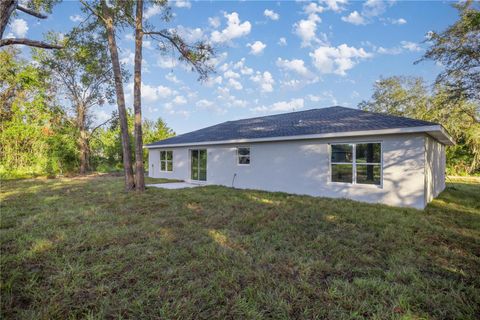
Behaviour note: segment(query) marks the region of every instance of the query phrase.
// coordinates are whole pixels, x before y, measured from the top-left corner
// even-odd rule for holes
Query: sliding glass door
[[[195,150],[191,150],[191,178],[192,180],[201,181],[206,181],[207,175],[207,154],[206,149],[193,149]]]

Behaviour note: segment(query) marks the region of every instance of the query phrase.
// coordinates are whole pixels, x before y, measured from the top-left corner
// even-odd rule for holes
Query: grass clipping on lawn
[[[53,319],[58,318],[102,318],[172,319],[251,318],[298,319],[402,318],[475,319],[480,313],[480,180],[453,180],[444,192],[423,211],[339,200],[246,190],[238,190],[214,186],[181,190],[149,189],[143,194],[122,192],[123,177],[98,177],[45,180],[36,179],[3,182],[1,188],[1,318]]]

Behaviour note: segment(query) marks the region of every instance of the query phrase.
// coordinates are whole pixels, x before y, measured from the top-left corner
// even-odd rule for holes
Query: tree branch
[[[61,49],[64,47],[59,45],[50,44],[40,41],[32,40],[24,38],[8,38],[6,39],[1,39],[0,42],[0,47],[17,44],[20,45],[26,45],[28,46],[41,48],[48,49]]]
[[[18,4],[16,8],[21,11],[23,11],[23,12],[41,19],[46,19],[47,17],[47,16],[43,14],[32,10],[28,8],[24,7]]]
[[[94,128],[93,128],[88,137],[89,140],[90,138],[91,137],[92,137],[95,131],[104,125],[108,123],[118,117],[116,116],[118,115],[114,115],[113,117],[105,121]]]
[[[83,0],[79,0],[82,5],[87,9],[94,15],[100,19],[105,23],[106,23],[106,21],[102,14],[100,13],[91,6],[85,1]]]

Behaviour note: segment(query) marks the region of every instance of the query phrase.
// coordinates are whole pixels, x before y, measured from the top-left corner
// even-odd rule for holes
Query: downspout
[[[234,173],[232,181],[232,188],[236,188],[234,186],[235,179],[237,175],[237,173]]]

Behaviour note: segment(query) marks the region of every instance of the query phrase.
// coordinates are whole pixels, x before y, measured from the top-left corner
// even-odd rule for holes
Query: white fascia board
[[[446,132],[440,125],[433,125],[431,126],[426,126],[403,128],[358,131],[342,132],[320,134],[302,135],[274,137],[246,139],[237,139],[217,141],[209,141],[199,142],[183,143],[159,145],[147,146],[143,146],[148,149],[167,148],[175,147],[194,146],[210,145],[233,144],[263,142],[271,142],[282,141],[301,140],[318,139],[361,136],[384,135],[391,134],[414,133],[427,132],[433,136],[433,133],[440,133],[439,137],[443,137],[442,141],[436,137],[434,138],[445,144],[449,144],[444,142],[446,140],[447,142],[454,143]]]

